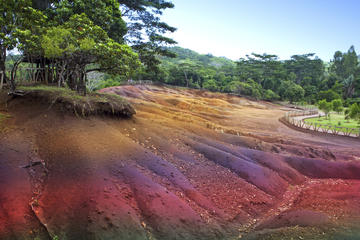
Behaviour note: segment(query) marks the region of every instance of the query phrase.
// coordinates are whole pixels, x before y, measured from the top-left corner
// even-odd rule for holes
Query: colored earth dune
[[[8,113],[11,117],[2,122],[0,144],[0,239],[152,239],[360,239],[360,139],[326,135],[322,136],[294,131],[278,121],[288,109],[268,102],[256,102],[234,96],[197,90],[152,86],[123,86],[101,90],[127,97],[138,113],[130,119],[117,119],[105,117],[94,117],[83,119],[64,114],[34,99],[15,99],[8,105]]]

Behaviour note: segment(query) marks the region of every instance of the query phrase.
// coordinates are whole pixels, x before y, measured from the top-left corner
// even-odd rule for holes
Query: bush
[[[331,102],[332,104],[332,109],[336,112],[340,114],[342,111],[343,113],[343,104],[341,100],[342,99],[336,99]]]
[[[256,99],[261,99],[269,101],[278,100],[280,99],[280,96],[276,93],[269,89],[266,90],[261,87],[262,86],[250,78],[245,81],[235,80],[234,80],[228,83],[220,89],[224,92],[233,93],[237,93],[241,95],[248,96],[252,97]],[[298,85],[294,84],[295,88],[300,87],[300,97],[303,96],[303,89]]]
[[[262,95],[261,94],[262,90],[261,86],[251,79],[249,79],[245,82],[238,82],[237,85],[237,92],[242,95],[254,97],[256,99],[260,99]]]
[[[99,90],[105,88],[116,86],[118,86],[122,84],[127,79],[123,76],[117,75],[113,76],[111,75],[105,74],[104,80],[100,81],[94,89],[95,90]]]
[[[240,94],[248,96],[252,96],[253,94],[253,88],[250,84],[243,82],[239,82],[237,86],[237,90]]]
[[[280,98],[278,94],[275,93],[271,90],[269,89],[264,91],[263,99],[266,100],[270,101],[274,100],[278,100]]]
[[[350,98],[346,99],[344,103],[344,107],[348,107],[355,103],[360,104],[360,98]]]
[[[341,96],[339,94],[332,90],[328,90],[326,91],[320,91],[318,94],[317,100],[318,98],[318,100],[322,100],[324,99],[328,102],[330,102],[336,99],[341,99]]]
[[[333,108],[332,102],[329,102],[325,100],[327,99],[322,99],[324,100],[320,100],[318,103],[318,106],[320,110],[324,111],[324,112],[327,118],[328,116],[329,118],[329,114],[330,112]]]
[[[214,79],[210,79],[203,83],[203,88],[204,88],[211,91],[217,91],[219,88],[215,80]]]
[[[316,100],[316,98],[318,91],[316,87],[316,86],[311,85],[307,85],[303,87],[303,88],[305,92],[304,97],[308,103],[315,104]]]
[[[199,89],[201,88],[198,82],[190,82],[190,88]]]
[[[279,91],[281,98],[285,100],[289,100],[291,103],[303,100],[305,92],[303,88],[299,85],[294,83],[295,82],[287,81],[283,81],[280,86]]]
[[[225,85],[222,89],[223,92],[229,93],[233,93],[237,91],[237,85],[239,81],[231,81],[231,82]]]
[[[258,99],[262,98],[262,94],[263,90],[262,87],[251,79],[249,79],[245,82],[237,81],[233,81],[226,85],[223,89],[224,92],[230,92],[237,93],[241,95],[253,97],[257,99]]]
[[[352,104],[348,112],[348,117],[354,119],[354,120],[358,120],[360,123],[360,105],[356,103]]]

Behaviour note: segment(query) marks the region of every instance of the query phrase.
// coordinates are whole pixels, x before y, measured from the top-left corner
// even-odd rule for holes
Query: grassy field
[[[322,124],[331,125],[341,127],[356,128],[360,128],[360,124],[356,121],[352,119],[348,120],[345,120],[345,115],[343,114],[332,113],[331,112],[329,120],[324,117],[317,118],[319,117],[313,118],[305,119],[305,122],[319,123]]]

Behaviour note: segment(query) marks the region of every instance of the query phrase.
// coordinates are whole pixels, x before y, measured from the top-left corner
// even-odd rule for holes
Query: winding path
[[[304,121],[305,119],[319,117],[319,115],[322,117],[326,115],[322,111],[317,114],[301,116],[290,117],[288,121],[291,124],[297,127],[303,128],[304,129],[328,134],[332,134],[341,136],[345,136],[359,138],[360,134],[360,132],[358,133],[343,132],[341,129],[346,129],[345,131],[351,130],[349,129],[351,128],[332,126],[328,125],[328,128],[324,127],[326,125],[320,124],[309,124]]]

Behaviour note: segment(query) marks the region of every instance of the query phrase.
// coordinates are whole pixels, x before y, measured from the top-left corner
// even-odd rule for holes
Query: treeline
[[[358,57],[353,46],[348,51],[343,53],[339,51],[334,54],[334,59],[329,63],[324,62],[313,54],[295,55],[288,60],[279,60],[276,55],[262,54],[255,54],[242,58],[235,62],[225,58],[221,58],[210,55],[200,55],[193,51],[177,47],[169,49],[176,54],[177,58],[161,58],[161,64],[158,73],[137,72],[134,78],[151,80],[179,86],[185,86],[193,88],[198,88],[229,93],[234,93],[249,96],[257,99],[272,100],[287,100],[291,102],[299,102],[303,101],[313,104],[323,99],[330,101],[337,99],[346,99],[348,104],[359,101],[360,89],[360,69]]]

